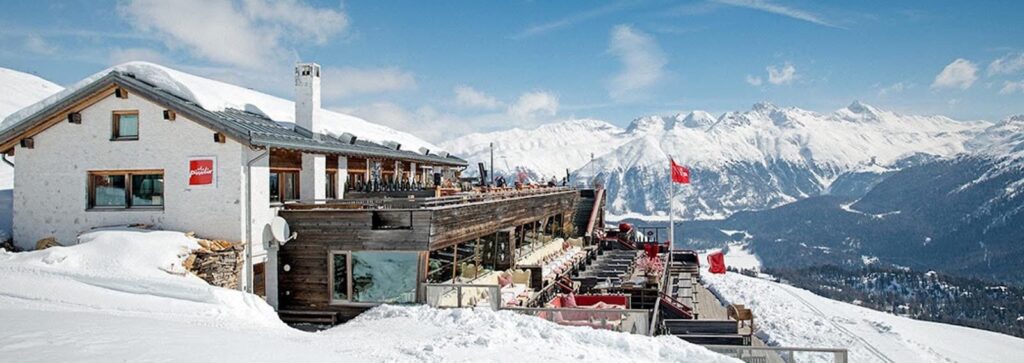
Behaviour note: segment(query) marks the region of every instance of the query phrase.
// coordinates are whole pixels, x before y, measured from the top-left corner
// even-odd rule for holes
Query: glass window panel
[[[347,254],[335,254],[332,256],[333,262],[333,277],[332,296],[333,300],[337,300],[342,301],[349,300],[348,291],[348,273]]]
[[[119,114],[118,129],[118,137],[126,138],[127,137],[138,137],[138,114]]]
[[[415,252],[363,252],[352,252],[352,287],[353,301],[360,302],[405,303],[415,303],[417,281],[419,254]]]
[[[285,201],[296,200],[299,198],[298,191],[298,173],[289,172],[287,173],[282,173],[282,176],[284,184],[284,197],[283,195]]]
[[[148,175],[132,175],[132,206],[163,206],[163,175],[159,174],[150,174]]]
[[[270,175],[270,182],[269,180],[270,188],[270,200],[274,202],[280,201],[280,183],[279,185],[280,178],[279,173],[275,173],[271,172]]]
[[[122,207],[126,206],[126,181],[125,175],[93,175],[94,200],[93,205],[97,207]]]

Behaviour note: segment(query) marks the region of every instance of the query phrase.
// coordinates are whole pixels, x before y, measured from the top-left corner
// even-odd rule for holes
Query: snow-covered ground
[[[650,362],[656,361],[731,362],[736,361],[671,337],[652,338],[580,327],[563,327],[535,318],[502,311],[381,306],[344,325],[316,333],[300,332],[281,323],[271,308],[258,297],[237,291],[214,287],[183,271],[181,261],[189,249],[197,247],[195,241],[181,233],[164,231],[114,230],[86,233],[78,245],[21,253],[0,253],[0,361],[34,362],[191,361],[250,362],[281,361],[494,361],[541,361]]]
[[[744,304],[753,310],[759,333],[770,345],[816,347],[845,347],[850,350],[850,362],[997,362],[1020,361],[1024,355],[1024,339],[997,333],[952,325],[915,320],[825,298],[792,286],[733,273],[718,275],[706,273],[701,277],[715,291],[731,303]]]

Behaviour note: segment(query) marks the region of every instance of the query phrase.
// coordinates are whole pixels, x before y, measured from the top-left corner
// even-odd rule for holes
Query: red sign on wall
[[[192,187],[213,186],[216,181],[216,160],[213,158],[193,158],[189,160],[189,173],[188,186]]]

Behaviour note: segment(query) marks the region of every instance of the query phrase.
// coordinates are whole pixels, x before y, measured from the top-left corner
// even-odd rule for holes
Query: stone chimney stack
[[[295,124],[301,127],[314,132],[318,131],[317,125],[320,121],[321,103],[321,80],[320,65],[315,63],[297,63],[295,70]]]

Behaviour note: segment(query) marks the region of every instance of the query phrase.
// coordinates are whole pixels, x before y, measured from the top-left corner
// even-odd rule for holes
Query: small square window
[[[111,140],[137,140],[139,137],[139,119],[138,112],[133,111],[125,112],[118,111],[113,114],[112,136]]]

